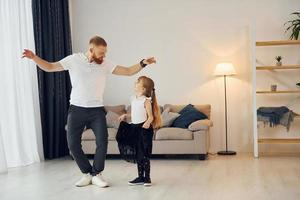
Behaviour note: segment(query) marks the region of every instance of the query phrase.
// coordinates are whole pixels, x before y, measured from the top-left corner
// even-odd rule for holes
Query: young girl
[[[153,129],[158,129],[161,125],[161,121],[160,110],[156,98],[154,84],[153,80],[145,76],[140,76],[135,84],[135,95],[131,97],[131,114],[125,114],[120,116],[119,120],[121,121],[116,138],[118,142],[118,146],[122,157],[129,162],[137,163],[138,177],[133,180],[128,182],[129,185],[138,185],[151,186],[150,171],[150,158],[152,151]],[[130,118],[131,116],[131,124],[126,123],[124,120]]]

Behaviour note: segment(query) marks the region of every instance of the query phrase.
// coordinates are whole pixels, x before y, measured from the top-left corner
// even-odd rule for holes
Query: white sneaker
[[[74,184],[77,186],[78,187],[83,187],[91,184],[92,180],[92,175],[88,173],[86,174],[84,174],[82,178]]]
[[[100,172],[99,174],[96,174],[98,175],[92,177],[92,184],[102,188],[110,186],[108,184],[103,178]]]

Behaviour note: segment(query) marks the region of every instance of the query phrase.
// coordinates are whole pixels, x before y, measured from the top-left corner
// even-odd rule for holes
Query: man
[[[67,131],[67,139],[69,148],[73,156],[83,175],[83,176],[75,185],[79,187],[85,186],[92,184],[102,187],[107,187],[108,183],[103,178],[101,173],[104,169],[105,160],[107,151],[108,136],[103,99],[103,94],[107,75],[111,73],[117,75],[130,76],[135,74],[142,70],[145,66],[156,62],[155,58],[153,57],[141,60],[139,63],[129,67],[124,67],[113,63],[105,59],[104,60],[107,49],[107,44],[105,40],[98,36],[91,38],[89,44],[89,50],[85,53],[79,53],[68,56],[58,62],[51,63],[42,59],[26,48],[23,53],[23,57],[31,59],[43,70],[47,72],[56,72],[65,70],[69,70],[72,87],[69,112],[67,122],[68,126]],[[96,150],[94,158],[93,167],[89,162],[82,149],[81,142],[81,135],[86,125],[90,126],[94,133],[96,138]]]

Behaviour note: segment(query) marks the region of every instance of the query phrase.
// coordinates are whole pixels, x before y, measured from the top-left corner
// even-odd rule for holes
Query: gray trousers
[[[82,173],[89,173],[95,175],[103,171],[104,170],[105,160],[107,152],[108,136],[106,120],[105,116],[106,114],[104,107],[96,107],[90,108],[82,107],[71,105],[69,109],[68,117],[67,122],[67,138],[69,150],[71,151],[73,157],[80,169]],[[86,126],[92,129],[95,135],[96,141],[96,150],[94,158],[93,167],[90,163],[88,159],[84,153],[82,149],[81,140],[82,134]]]

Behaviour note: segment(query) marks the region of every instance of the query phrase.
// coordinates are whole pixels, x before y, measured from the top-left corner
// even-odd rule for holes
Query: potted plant
[[[276,61],[276,66],[281,66],[282,64],[281,59],[282,61],[282,56],[276,56],[275,58],[277,62]]]
[[[290,14],[297,17],[293,20],[290,20],[285,23],[284,26],[287,25],[288,25],[288,26],[285,32],[288,32],[290,29],[291,31],[290,39],[292,40],[295,39],[293,40],[298,40],[299,36],[300,28],[300,12],[295,12]]]
[[[277,91],[277,86],[278,85],[274,84],[272,85],[271,86],[271,91],[273,92]]]

